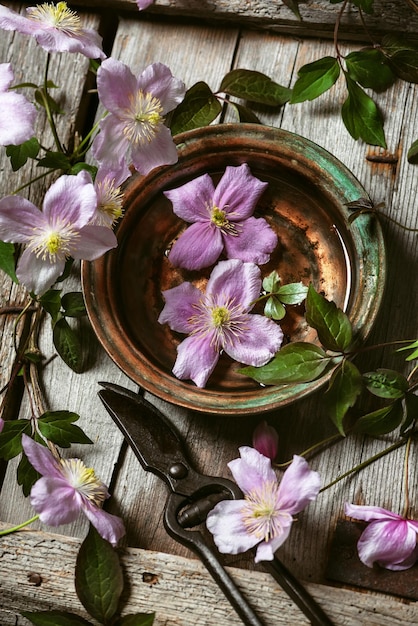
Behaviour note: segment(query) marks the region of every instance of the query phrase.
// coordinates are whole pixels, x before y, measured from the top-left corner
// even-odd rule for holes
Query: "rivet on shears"
[[[170,466],[168,470],[170,476],[176,479],[181,479],[186,477],[188,473],[188,469],[183,463],[179,462],[177,462]]]

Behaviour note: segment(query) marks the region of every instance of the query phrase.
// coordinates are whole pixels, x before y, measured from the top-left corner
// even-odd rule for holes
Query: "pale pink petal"
[[[239,231],[239,236],[233,236],[227,232],[223,233],[223,239],[227,258],[234,258],[239,259],[245,262],[251,262],[259,264],[266,264],[270,259],[270,255],[273,251],[278,243],[278,239],[276,234],[266,221],[266,219],[251,217],[243,221],[240,221],[237,227]]]
[[[161,125],[151,142],[143,145],[133,145],[131,151],[132,162],[136,170],[142,174],[146,174],[156,167],[177,163],[178,159],[177,149],[172,137],[170,130],[165,126]]]
[[[279,325],[272,320],[260,315],[252,314],[242,316],[241,322],[244,326],[246,330],[237,337],[230,336],[227,328],[225,334],[227,338],[223,346],[226,353],[238,362],[257,367],[264,365],[277,353],[281,346],[283,341],[283,332]]]
[[[19,259],[16,271],[17,278],[25,286],[27,290],[39,296],[46,292],[56,281],[64,271],[65,263],[65,259],[57,259],[53,264],[47,260],[45,261],[40,257],[36,256],[30,249],[26,249]]]
[[[202,299],[202,292],[191,283],[184,282],[179,285],[171,289],[162,292],[165,301],[165,305],[159,316],[158,321],[161,324],[167,323],[171,329],[177,332],[189,334],[193,328],[189,321],[192,316],[196,314],[196,310],[195,305]]]
[[[258,545],[254,561],[258,563],[262,561],[269,561],[274,559],[274,554],[279,547],[286,541],[290,533],[291,528],[293,521],[290,517],[287,521],[282,524],[282,531],[279,535],[272,539],[267,542],[262,542]]]
[[[409,526],[407,520],[393,521],[382,521],[371,522],[363,532],[357,544],[359,557],[362,562],[369,567],[372,567],[375,562],[389,569],[405,569],[409,566],[403,566],[402,562],[409,558],[416,547],[417,531]]]
[[[213,196],[215,188],[212,179],[207,173],[192,180],[177,188],[163,192],[164,194],[172,203],[174,213],[187,222],[192,223],[200,221],[208,221],[210,217],[210,212],[213,207]]]
[[[78,516],[81,509],[81,498],[74,488],[70,487],[64,479],[46,476],[38,480],[31,489],[30,500],[32,506],[42,522],[52,526],[56,526],[73,522]]]
[[[22,445],[24,452],[32,466],[36,469],[37,472],[43,476],[48,476],[62,479],[62,475],[60,471],[58,462],[47,447],[34,441],[32,438],[25,434],[22,434]]]
[[[43,213],[53,228],[54,227],[69,223],[76,229],[83,227],[88,223],[95,212],[97,204],[97,196],[92,182],[91,177],[87,171],[83,170],[75,176],[67,175],[60,176],[56,181],[48,190],[45,195]]]
[[[180,267],[191,270],[199,270],[209,266],[216,262],[220,255],[223,249],[223,245],[222,236],[219,229],[208,221],[206,222],[197,222],[191,225],[182,233],[173,246],[168,257],[171,263],[176,267]]]
[[[11,63],[0,63],[0,93],[7,91],[7,90],[14,81],[14,72]]]
[[[207,529],[213,534],[214,541],[220,553],[237,554],[246,551],[255,546],[259,541],[259,537],[249,533],[243,521],[242,510],[245,503],[243,500],[223,500],[215,506],[213,510],[209,512],[206,522]]]
[[[74,245],[71,251],[71,255],[76,259],[81,259],[91,261],[98,258],[111,249],[117,247],[117,240],[113,231],[109,228],[104,226],[90,225],[81,228],[74,242]]]
[[[260,181],[251,174],[248,164],[245,163],[237,167],[230,166],[226,167],[225,172],[217,186],[214,195],[214,203],[220,208],[226,211],[227,217],[230,221],[240,221],[247,218],[253,214],[257,202],[268,185],[268,183]]]
[[[24,243],[28,242],[34,234],[34,229],[44,229],[47,224],[47,220],[41,211],[32,203],[27,199],[17,196],[6,196],[0,200],[0,239],[5,242]]]
[[[312,501],[317,497],[321,486],[321,479],[319,473],[311,470],[306,460],[300,456],[294,455],[293,460],[291,464],[284,473],[279,487],[278,498],[278,504],[281,510],[285,510],[292,515],[301,511]]]
[[[276,429],[268,424],[264,419],[255,429],[254,431],[252,440],[253,446],[257,451],[273,461],[276,458],[278,450],[278,434]]]
[[[0,417],[0,433],[1,433],[4,427],[5,422],[3,418]]]
[[[204,337],[194,336],[187,337],[184,341],[180,343],[177,349],[177,358],[172,371],[175,376],[182,380],[191,380],[199,387],[204,387],[209,377],[213,371],[219,358],[219,353],[212,344],[210,333]]]
[[[38,31],[30,34],[33,34],[38,44],[48,52],[59,52],[80,53],[88,58],[99,59],[104,59],[105,55],[102,49],[102,40],[96,31],[89,29],[83,29],[80,33],[75,36],[70,36],[58,29],[53,28],[42,30],[39,27]]]
[[[96,160],[100,163],[101,167],[114,171],[122,170],[126,172],[129,171],[127,165],[130,162],[131,146],[124,133],[125,123],[112,114],[110,114],[100,122],[100,131],[96,136],[93,142],[92,149],[92,154]]]
[[[154,0],[136,0],[137,5],[140,11],[145,9],[149,6],[154,3]]]
[[[0,146],[19,145],[33,137],[34,133],[34,126],[37,114],[35,106],[31,103],[27,101],[23,95],[14,92],[0,93]]]
[[[272,467],[270,459],[261,454],[253,448],[248,446],[239,447],[240,458],[232,460],[228,465],[235,481],[243,492],[245,494],[250,493],[253,489],[262,488],[263,484],[267,482],[277,482],[277,477]]]
[[[26,17],[17,13],[2,5],[0,5],[0,28],[4,30],[13,31],[17,31],[23,34],[27,34],[31,35],[38,30],[38,25],[34,22]]]
[[[138,77],[137,88],[141,90],[145,93],[150,93],[159,100],[163,108],[163,114],[165,114],[173,109],[183,100],[185,93],[185,86],[183,82],[173,76],[169,68],[165,65],[161,63],[153,63],[145,68],[141,75]]]
[[[97,84],[99,99],[106,109],[112,113],[119,114],[130,107],[132,94],[135,94],[137,90],[137,80],[127,65],[114,58],[111,57],[103,61],[97,73]]]
[[[206,294],[215,298],[220,306],[221,303],[231,302],[241,305],[243,312],[249,311],[252,307],[255,300],[260,296],[261,284],[261,273],[259,268],[255,264],[249,263],[243,263],[239,260],[220,261],[213,270],[207,284]],[[221,298],[216,298],[217,294],[220,294]]]
[[[379,520],[390,520],[399,521],[403,519],[400,515],[392,512],[381,507],[361,505],[357,505],[349,503],[345,503],[345,514],[356,519],[368,522]]]
[[[97,530],[101,537],[115,546],[121,538],[125,535],[126,531],[122,520],[116,516],[106,512],[95,506],[85,499],[83,499],[82,510],[91,523]]]

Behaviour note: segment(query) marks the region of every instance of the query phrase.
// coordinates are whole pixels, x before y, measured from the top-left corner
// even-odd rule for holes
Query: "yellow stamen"
[[[65,33],[70,36],[74,36],[80,33],[82,29],[79,15],[67,7],[67,3],[62,1],[56,5],[48,3],[44,3],[28,9],[28,16],[32,19],[55,28]]]
[[[214,205],[210,212],[210,220],[215,226],[223,231],[228,234],[234,236],[238,236],[238,230],[235,224],[231,223],[226,216],[226,212],[215,205]]]
[[[158,129],[164,122],[162,105],[159,99],[155,97],[150,93],[145,93],[141,90],[131,96],[131,104],[125,115],[127,122],[124,129],[124,134],[131,143],[140,144],[148,143],[153,140]]]
[[[230,313],[226,307],[214,307],[211,312],[213,325],[216,327],[220,327],[226,324],[230,321]]]
[[[108,495],[105,485],[97,478],[93,469],[86,467],[84,463],[79,459],[61,459],[60,462],[62,474],[69,481],[70,485],[94,504],[100,506]]]

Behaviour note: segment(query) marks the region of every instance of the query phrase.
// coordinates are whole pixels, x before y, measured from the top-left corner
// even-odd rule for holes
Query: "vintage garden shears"
[[[207,544],[201,531],[195,528],[205,521],[208,514],[217,502],[226,499],[242,499],[243,495],[237,484],[226,478],[203,475],[195,471],[188,461],[183,442],[166,417],[151,403],[142,396],[112,383],[100,383],[103,388],[99,392],[99,396],[110,415],[123,434],[144,469],[157,475],[168,485],[170,492],[166,504],[163,517],[165,529],[172,538],[186,546],[197,554],[245,624],[249,626],[264,626],[262,622],[222,565],[216,554]],[[332,626],[332,623],[312,597],[279,560],[262,562],[265,567],[311,621],[315,626]]]

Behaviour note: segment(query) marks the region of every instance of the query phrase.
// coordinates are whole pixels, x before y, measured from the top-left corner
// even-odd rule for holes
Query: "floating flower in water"
[[[109,496],[106,486],[98,479],[92,468],[87,468],[80,459],[56,459],[46,447],[33,441],[28,435],[22,434],[22,445],[25,453],[31,464],[42,476],[33,486],[30,495],[31,504],[43,523],[53,526],[72,523],[82,511],[104,539],[115,545],[125,533],[125,528],[121,519],[102,510],[101,505]]]
[[[169,258],[173,265],[191,270],[198,270],[211,265],[216,262],[222,252],[229,258],[235,258],[247,262],[262,264],[267,262],[277,243],[277,236],[264,219],[252,217],[258,201],[268,184],[259,180],[252,175],[246,163],[238,167],[228,166],[216,188],[210,176],[205,174],[177,188],[163,193],[172,201],[174,213],[191,224],[175,243],[170,251]]]
[[[101,132],[95,138],[92,149],[93,154],[102,167],[115,171],[126,169],[132,162],[136,170],[144,175],[157,166],[176,163],[178,159],[177,150],[172,138],[170,130],[164,125],[164,115],[176,107],[183,99],[185,92],[185,87],[183,82],[173,77],[168,67],[160,63],[155,63],[147,67],[140,76],[135,77],[127,66],[119,61],[109,58],[104,61],[98,71],[97,82],[99,97],[109,113],[100,123]]]
[[[116,247],[117,241],[113,232],[109,228],[88,224],[97,208],[97,197],[89,173],[82,171],[76,176],[62,175],[45,193],[43,212],[29,201],[19,196],[8,196],[0,200],[0,239],[6,242],[23,243],[26,247],[18,262],[16,273],[19,280],[33,293],[41,295],[51,287],[63,272],[67,258],[72,257],[76,259],[94,260],[110,249]]]
[[[278,434],[275,428],[271,426],[264,420],[255,428],[253,435],[253,447],[259,452],[273,461],[276,458],[278,449]]]
[[[13,145],[19,145],[31,138],[34,134],[34,126],[37,114],[35,106],[27,100],[24,96],[8,89],[14,80],[14,73],[10,63],[2,63],[0,66],[0,145],[4,146]]]
[[[19,14],[0,4],[0,28],[14,31],[33,36],[41,47],[50,52],[63,52],[80,53],[89,58],[106,58],[102,48],[102,40],[98,33],[92,29],[82,27],[79,15],[68,8],[66,2],[59,2],[55,5],[51,3],[44,3],[26,9],[28,17]]]
[[[239,450],[241,458],[231,461],[228,465],[234,478],[244,495],[244,500],[225,500],[217,504],[207,517],[207,527],[214,537],[215,543],[221,553],[236,554],[246,551],[258,545],[254,562],[273,559],[275,551],[282,545],[289,535],[294,515],[302,510],[317,497],[321,483],[319,474],[311,470],[304,458],[294,455],[292,463],[284,473],[280,484],[269,459],[251,447],[241,447]]]
[[[213,270],[208,281],[205,294],[189,282],[185,282],[171,289],[164,291],[165,305],[158,319],[161,324],[167,323],[173,331],[190,334],[178,347],[178,355],[173,370],[174,375],[181,379],[192,379],[198,387],[204,387],[216,364],[222,350],[238,362],[258,366],[267,363],[280,348],[283,338],[283,332],[277,324],[264,316],[250,313],[261,288],[261,271],[254,263],[244,263],[238,260],[221,261]]]
[[[391,570],[404,570],[413,566],[418,559],[417,537],[418,531],[418,521],[406,519],[400,515],[379,507],[373,506],[357,505],[345,503],[345,514],[355,519],[370,522],[363,532],[357,544],[359,558],[366,566],[373,567],[374,562],[382,567]]]

